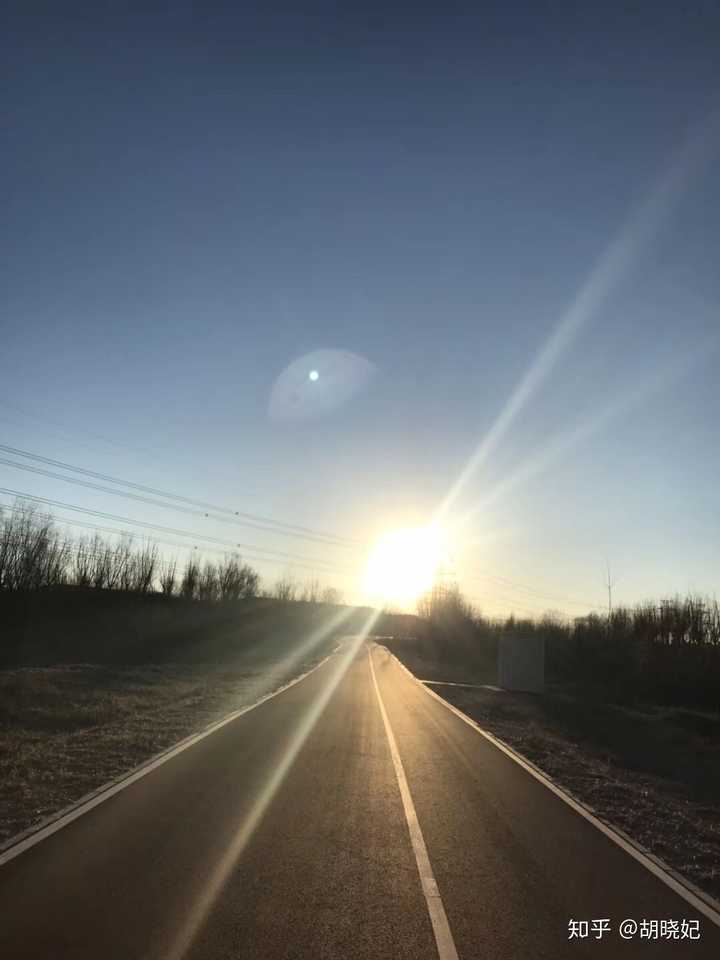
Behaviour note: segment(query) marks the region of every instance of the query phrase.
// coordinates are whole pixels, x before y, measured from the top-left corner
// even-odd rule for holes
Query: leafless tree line
[[[208,601],[248,599],[258,595],[260,578],[257,572],[248,565],[241,562],[239,557],[232,555],[218,562],[206,561],[202,565],[198,560],[191,558],[180,575],[174,562],[161,578],[161,586],[163,593],[171,595],[176,592],[184,598]]]
[[[62,537],[55,528],[50,517],[42,516],[32,508],[16,507],[9,515],[0,510],[0,589],[11,590],[29,590],[58,585],[67,582],[68,572],[72,562],[72,548],[68,540]]]
[[[720,646],[720,604],[717,599],[693,595],[663,599],[659,602],[646,601],[631,607],[618,605],[608,614],[593,613],[569,620],[556,613],[548,612],[539,618],[516,618],[513,614],[503,619],[486,618],[464,597],[456,583],[439,584],[418,599],[417,606],[418,615],[426,620],[438,623],[469,621],[481,630],[531,633],[539,631],[559,637],[579,639],[597,643],[616,642],[652,644],[665,647],[694,646]]]
[[[158,591],[165,595],[204,601],[236,600],[264,596],[284,600],[330,603],[341,602],[340,592],[331,587],[323,588],[316,578],[302,585],[289,576],[281,578],[273,587],[261,593],[259,574],[236,554],[227,555],[220,561],[203,560],[192,555],[181,568],[176,559],[162,560],[156,544],[145,540],[137,544],[129,534],[122,534],[115,543],[98,534],[76,538],[60,533],[51,514],[41,512],[36,505],[20,501],[9,510],[0,507],[0,591],[28,591],[69,586],[145,594]]]
[[[551,679],[584,686],[611,700],[623,702],[644,699],[663,702],[718,707],[720,686],[720,605],[717,599],[692,595],[614,608],[605,615],[593,613],[570,620],[550,611],[540,618],[518,618],[492,619],[484,616],[466,601],[455,584],[439,586],[419,600],[418,612],[425,622],[433,651],[442,658],[462,664],[483,661],[491,667],[503,636],[525,637],[540,636],[546,641],[546,668]]]
[[[266,591],[265,596],[288,602],[298,601],[311,603],[338,604],[342,602],[342,592],[333,587],[324,587],[316,577],[302,583],[288,575],[277,580],[273,587]]]
[[[223,600],[253,597],[258,594],[260,578],[257,572],[234,554],[218,562],[205,561],[202,566],[198,559],[191,557],[181,572],[177,560],[161,561],[157,545],[147,541],[136,544],[130,535],[122,534],[116,544],[96,533],[92,536],[73,538],[60,532],[50,514],[41,513],[35,505],[20,502],[9,511],[0,508],[0,591],[28,591],[66,586],[112,590],[145,594],[158,590],[168,596],[175,595],[201,600]]]
[[[433,588],[419,597],[416,606],[419,617],[429,620],[442,620],[446,622],[459,621],[474,621],[480,619],[480,613],[475,608],[462,594],[457,583],[448,582],[435,584]]]

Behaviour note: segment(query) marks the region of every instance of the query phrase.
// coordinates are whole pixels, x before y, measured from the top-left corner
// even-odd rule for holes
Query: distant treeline
[[[98,535],[76,538],[61,532],[52,517],[21,501],[10,510],[0,511],[0,666],[44,665],[50,663],[142,663],[175,660],[222,660],[230,650],[262,649],[266,655],[306,636],[321,636],[320,649],[327,651],[339,633],[359,629],[369,612],[353,607],[339,607],[340,593],[313,580],[300,584],[288,575],[262,590],[258,572],[234,554],[215,562],[191,556],[181,568],[177,561],[161,559],[157,545],[147,542],[136,544],[125,534],[116,541]]]
[[[457,666],[466,664],[477,670],[494,670],[498,645],[503,634],[527,637],[540,634],[546,641],[546,676],[549,681],[578,687],[587,696],[624,703],[642,701],[720,709],[720,606],[717,600],[693,596],[672,598],[613,609],[610,615],[589,614],[570,621],[549,613],[539,619],[519,619],[511,616],[503,620],[487,618],[467,602],[455,585],[436,589],[420,600],[418,612],[423,625],[418,641],[426,654]]]
[[[0,508],[0,591],[23,592],[72,587],[83,589],[90,588],[138,594],[160,593],[198,601],[217,601],[247,599],[264,596],[286,601],[297,600],[313,602],[340,603],[340,592],[330,587],[323,588],[315,578],[302,585],[290,577],[283,577],[270,587],[260,590],[260,574],[234,553],[218,561],[200,560],[191,556],[181,568],[176,559],[163,560],[155,543],[145,541],[138,545],[128,534],[121,534],[116,543],[96,532],[93,536],[75,538],[61,532],[50,514],[41,513],[34,505],[18,502],[10,511]]]

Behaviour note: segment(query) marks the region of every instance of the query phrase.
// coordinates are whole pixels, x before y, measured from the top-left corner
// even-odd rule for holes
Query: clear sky
[[[720,374],[719,3],[641,3],[335,4],[141,3],[23,3],[3,3],[0,95],[3,111],[0,342],[0,443],[132,481],[366,543],[390,529],[443,518],[461,586],[488,612],[580,612],[605,602],[606,559],[616,582],[614,599],[632,601],[688,590],[715,593],[720,571]],[[324,560],[319,577],[359,597],[365,553],[151,506],[0,464],[0,486],[177,529]],[[310,571],[280,559],[256,563],[267,579]],[[94,520],[56,507],[58,516]]]

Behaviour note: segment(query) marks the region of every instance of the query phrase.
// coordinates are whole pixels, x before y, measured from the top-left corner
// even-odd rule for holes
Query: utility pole
[[[606,559],[606,569],[607,573],[606,584],[608,595],[608,623],[609,625],[612,614],[612,590],[616,581],[611,578],[611,572],[608,560]]]

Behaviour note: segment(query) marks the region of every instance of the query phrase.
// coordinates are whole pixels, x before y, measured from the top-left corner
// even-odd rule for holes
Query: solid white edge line
[[[368,657],[370,670],[383,722],[398,783],[413,850],[440,960],[458,960],[458,956],[439,890],[433,874],[427,850],[395,739],[379,688],[372,658],[372,648],[368,647]]]
[[[0,868],[4,865],[143,777],[180,753],[212,734],[226,725],[287,690],[303,680],[319,669],[337,652],[337,648],[308,671],[307,671],[249,705],[234,711],[197,733],[192,734],[139,765],[117,779],[110,781],[66,807],[46,820],[6,842],[0,852]]]
[[[604,822],[515,750],[481,727],[478,723],[423,684],[391,651],[384,647],[402,670],[427,693],[520,766],[623,850],[714,924],[720,928],[720,903],[686,879],[674,876],[671,868],[658,859],[640,849],[632,838],[624,836],[618,829]]]

